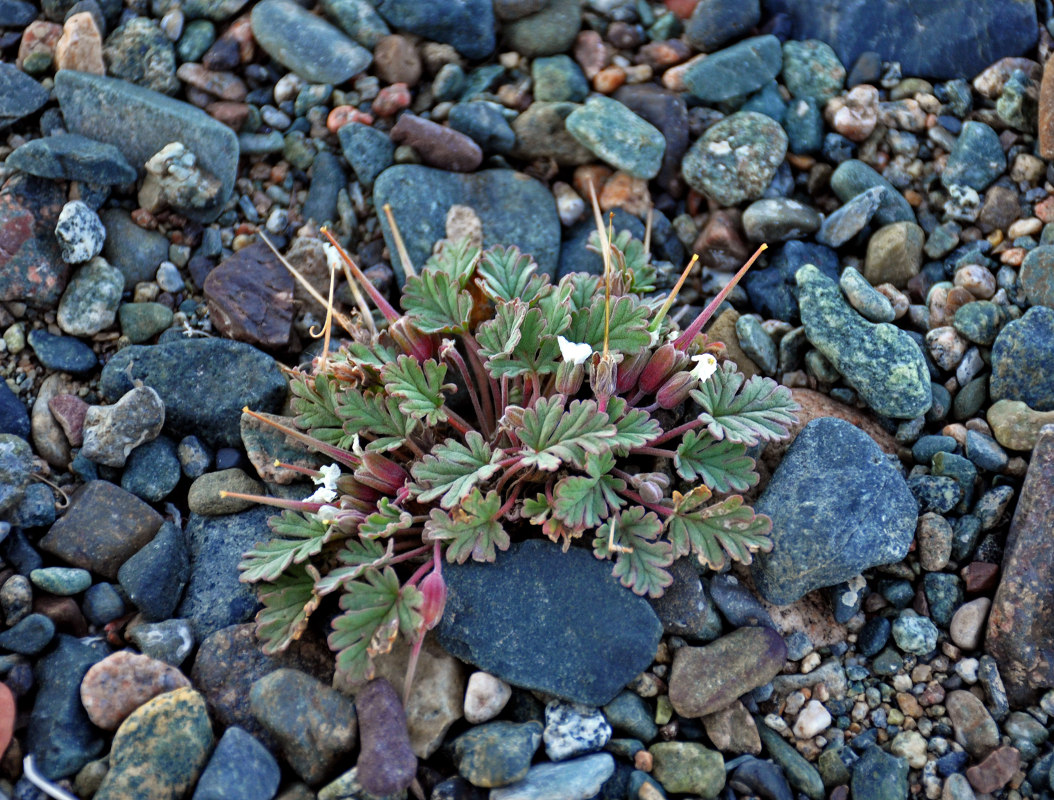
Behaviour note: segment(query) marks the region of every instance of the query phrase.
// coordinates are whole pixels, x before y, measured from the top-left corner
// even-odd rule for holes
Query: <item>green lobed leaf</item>
[[[787,436],[789,426],[797,422],[793,412],[799,409],[788,389],[769,378],[754,376],[744,383],[744,377],[733,362],[725,361],[710,378],[690,393],[691,398],[703,409],[699,417],[708,427],[708,432],[717,440],[727,439],[752,446],[761,441],[775,441]]]
[[[509,356],[520,342],[523,334],[522,327],[529,307],[524,303],[516,299],[496,306],[494,317],[480,324],[475,335],[476,340],[480,347],[480,354],[484,360],[489,360]]]
[[[661,425],[644,410],[635,408],[626,410],[627,403],[625,399],[620,397],[613,397],[609,399],[606,412],[610,421],[615,425],[616,433],[611,442],[611,447],[616,454],[623,456],[627,455],[631,449],[644,446],[662,433]]]
[[[692,430],[685,434],[676,451],[674,465],[679,475],[686,480],[692,481],[700,479],[712,490],[717,492],[744,491],[758,482],[760,475],[754,470],[755,461],[746,455],[746,444],[727,440],[717,441],[707,432]]]
[[[599,276],[578,272],[563,276],[559,285],[560,289],[566,296],[565,300],[569,307],[568,310],[573,313],[583,309],[587,309],[591,307],[601,293],[601,280]]]
[[[562,464],[571,464],[584,469],[586,453],[599,453],[610,448],[610,439],[616,435],[616,427],[609,422],[606,414],[599,412],[595,400],[573,401],[565,408],[565,399],[561,394],[548,398],[540,398],[534,407],[523,410],[521,425],[513,430],[524,446],[521,452],[521,459],[524,464],[549,472],[556,470]]]
[[[625,587],[642,596],[659,597],[674,580],[666,569],[674,560],[673,548],[670,542],[658,539],[662,531],[662,523],[654,512],[645,512],[644,507],[634,506],[620,513],[614,520],[614,533],[607,524],[598,530],[593,542],[594,554],[599,558],[616,558],[613,573]]]
[[[419,589],[411,586],[401,587],[393,567],[385,567],[383,572],[375,569],[366,570],[362,579],[349,582],[340,600],[340,607],[344,613],[334,619],[328,641],[330,648],[337,652],[336,665],[350,683],[373,678],[372,657],[389,651],[395,638],[400,632],[407,638],[414,636],[422,622],[420,610],[423,598]]]
[[[343,394],[339,412],[343,420],[343,429],[350,444],[356,433],[375,437],[366,446],[367,451],[384,452],[396,449],[404,444],[407,438],[412,435],[418,426],[419,421],[401,412],[398,399],[375,392],[365,394],[356,388],[351,388]]]
[[[462,290],[451,276],[441,271],[427,270],[416,276],[410,276],[406,279],[401,300],[402,307],[417,329],[425,333],[461,334],[467,330],[473,306],[473,300],[468,291]]]
[[[452,279],[459,288],[465,288],[474,271],[480,255],[480,248],[473,245],[467,236],[454,241],[444,240],[439,252],[430,256],[422,269],[422,274],[427,272],[442,273]]]
[[[400,411],[413,418],[423,420],[428,426],[434,426],[446,419],[444,391],[453,392],[457,387],[453,384],[443,384],[448,366],[429,359],[421,363],[411,356],[401,355],[395,361],[385,365],[381,373],[387,393],[398,399]]]
[[[650,262],[650,254],[645,250],[643,242],[633,237],[629,230],[620,230],[611,242],[613,267],[622,270],[627,277],[623,281],[626,291],[644,295],[655,290],[656,269]],[[595,231],[590,234],[587,247],[594,252],[601,254],[599,235]]]
[[[400,351],[396,350],[375,342],[369,345],[354,341],[343,346],[340,352],[335,356],[335,361],[344,356],[348,362],[378,375],[385,365],[395,360]]]
[[[345,585],[361,577],[367,569],[380,570],[394,555],[394,539],[389,539],[386,549],[376,540],[361,540],[352,538],[345,541],[343,547],[337,554],[337,561],[344,566],[334,568],[325,576],[317,579],[315,587],[320,596],[325,596],[339,589],[343,589]]]
[[[706,487],[701,486],[686,495],[674,494],[674,512],[667,520],[667,534],[677,556],[695,553],[700,562],[716,571],[724,569],[730,558],[748,565],[752,560],[752,553],[758,550],[769,552],[773,546],[768,534],[771,529],[771,520],[763,515],[755,515],[752,509],[744,504],[742,496],[734,495],[712,505],[703,505],[712,496]]]
[[[258,592],[258,598],[263,607],[255,616],[256,634],[266,655],[275,655],[286,650],[292,642],[298,639],[306,628],[311,614],[316,610],[320,601],[320,594],[316,593],[315,582],[319,574],[310,564],[289,571],[280,576],[276,582],[260,585]]]
[[[240,581],[247,583],[262,581],[274,582],[292,563],[300,563],[320,552],[322,548],[338,531],[334,526],[327,525],[315,517],[291,510],[284,510],[280,516],[271,517],[268,521],[274,537],[266,542],[257,543],[253,548],[244,554],[238,568],[241,572]]]
[[[556,336],[546,332],[551,325],[539,308],[529,309],[517,301],[498,307],[494,319],[480,325],[477,331],[477,337],[488,373],[496,379],[507,377],[511,378],[533,373],[540,375],[555,372],[558,366],[560,353]]]
[[[608,341],[609,349],[627,353],[634,353],[650,346],[651,336],[647,329],[649,321],[649,308],[630,295],[611,299]],[[605,302],[602,294],[595,297],[591,305],[572,313],[570,326],[566,335],[572,341],[590,344],[596,352],[604,347],[605,311]]]
[[[476,270],[478,284],[484,293],[493,300],[509,302],[517,300],[530,304],[552,289],[547,275],[536,275],[537,265],[530,256],[522,253],[515,247],[494,246],[484,252]]]
[[[376,511],[368,515],[364,521],[359,525],[358,532],[359,537],[363,539],[377,539],[390,537],[402,530],[408,529],[414,523],[410,514],[393,503],[388,497],[383,497],[377,504]]]
[[[429,519],[425,526],[424,537],[426,541],[439,540],[448,542],[445,555],[449,563],[464,563],[471,557],[474,561],[493,562],[496,557],[496,550],[507,550],[511,540],[499,521],[501,498],[494,490],[485,496],[476,487],[452,513],[433,508],[430,512]]]
[[[440,505],[448,510],[464,499],[477,484],[485,482],[500,468],[498,464],[505,452],[500,449],[494,451],[478,432],[470,431],[466,436],[466,446],[451,438],[435,446],[431,452],[412,466],[411,473],[416,482],[416,500],[422,503],[429,502],[442,495]]]
[[[626,482],[608,473],[615,467],[615,456],[608,451],[598,454],[587,454],[585,460],[586,476],[567,476],[558,481],[554,489],[553,515],[572,527],[591,528],[596,526],[626,502],[618,493],[626,488]]]
[[[290,390],[294,396],[292,404],[297,415],[294,421],[296,427],[307,431],[318,440],[347,449],[351,444],[351,437],[346,435],[343,428],[343,419],[338,410],[338,406],[342,398],[337,392],[337,382],[331,379],[325,374],[319,374],[312,380],[304,375],[299,375],[290,382]]]

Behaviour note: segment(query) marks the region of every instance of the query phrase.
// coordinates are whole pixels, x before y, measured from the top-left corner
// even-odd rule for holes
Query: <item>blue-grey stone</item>
[[[992,372],[989,387],[992,401],[1007,399],[1022,401],[1035,411],[1054,411],[1054,309],[1043,306],[1033,306],[1019,319],[1007,323],[996,338],[991,351]]]
[[[659,598],[649,599],[650,604],[659,618],[665,633],[682,637],[692,642],[708,642],[719,637],[722,631],[722,623],[699,575],[697,560],[688,557],[676,560],[668,570],[675,580]]]
[[[689,20],[685,24],[685,37],[694,48],[703,52],[711,52],[724,44],[750,32],[761,21],[761,12],[759,0],[746,0],[739,2],[732,0],[701,0],[696,5]]]
[[[280,767],[272,754],[254,737],[240,727],[233,726],[226,729],[211,756],[198,782],[191,800],[271,800],[277,791],[281,776]]]
[[[795,324],[800,321],[797,284],[795,276],[799,268],[807,264],[813,264],[824,274],[833,280],[838,280],[840,265],[836,252],[826,246],[796,241],[789,241],[777,249],[768,267],[762,269],[752,268],[743,279],[743,284],[754,308],[766,318],[774,318]]]
[[[493,52],[496,42],[492,0],[439,0],[423,3],[418,0],[380,0],[375,5],[377,10],[390,26],[422,36],[430,40],[450,44],[464,56],[474,60],[483,59]]]
[[[198,62],[212,46],[216,39],[216,31],[214,23],[209,20],[199,19],[188,22],[184,27],[183,32],[176,46],[176,51],[181,62]]]
[[[259,542],[268,540],[271,535],[266,520],[274,513],[266,507],[258,506],[246,511],[217,517],[205,517],[191,513],[185,533],[190,559],[190,575],[183,599],[177,610],[177,616],[188,620],[195,637],[199,641],[219,630],[251,619],[258,606],[253,586],[239,582],[238,566],[244,553]]]
[[[821,108],[814,98],[796,98],[789,103],[781,118],[784,129],[788,136],[790,152],[797,154],[814,154],[820,151],[823,144],[824,130],[824,123]]]
[[[0,62],[0,132],[21,119],[35,112],[47,102],[49,95],[48,90],[11,63]]]
[[[957,139],[940,176],[945,186],[962,185],[981,191],[986,188],[1006,170],[1007,162],[998,134],[990,127],[982,122],[969,121],[964,123],[962,131]]]
[[[631,111],[619,101],[600,95],[595,95],[570,114],[565,121],[566,129],[577,141],[606,163],[635,177],[649,179],[657,175],[661,166],[665,147],[665,140],[659,130]]]
[[[716,574],[709,580],[709,591],[711,597],[723,616],[734,628],[749,627],[766,627],[776,629],[771,617],[751,591],[736,578],[730,574]]]
[[[337,28],[319,17],[313,15],[293,0],[264,0],[254,7],[251,16],[252,31],[257,42],[271,57],[310,83],[323,84],[341,84],[366,69],[372,61],[371,52],[349,39]]]
[[[256,411],[276,413],[286,398],[287,382],[274,359],[248,344],[215,338],[190,339],[151,346],[130,346],[118,352],[104,367],[100,380],[100,389],[107,398],[114,402],[134,387],[134,381],[139,380],[156,391],[165,405],[166,428],[177,436],[193,434],[215,446],[237,446],[241,445],[240,426],[242,408],[247,406]]]
[[[631,691],[622,691],[614,699],[603,707],[604,714],[613,729],[631,736],[645,743],[649,742],[657,736],[659,730],[653,719],[654,713],[647,703],[643,698]]]
[[[391,34],[388,26],[378,13],[372,0],[321,0],[321,7],[351,38],[364,47],[372,50],[383,37]]]
[[[1008,463],[1009,458],[1006,452],[993,437],[969,429],[967,432],[964,451],[967,458],[971,460],[977,468],[1001,473]]]
[[[29,415],[27,409],[10,388],[4,381],[0,381],[0,434],[11,434],[28,440],[31,431]]]
[[[819,107],[841,92],[846,76],[845,68],[834,51],[827,43],[813,39],[804,41],[792,40],[783,43],[783,82],[794,97],[814,99]]]
[[[44,591],[57,596],[73,596],[86,590],[91,586],[92,580],[91,575],[87,570],[73,567],[48,567],[31,571],[29,576],[32,583],[38,588]]]
[[[34,671],[39,690],[30,717],[25,742],[26,752],[34,758],[35,765],[42,774],[53,780],[73,775],[82,767],[101,753],[105,745],[99,730],[90,721],[80,699],[80,683],[89,668],[109,655],[109,649],[102,639],[79,639],[59,633],[56,647],[38,662]]]
[[[51,641],[55,634],[55,626],[51,619],[39,613],[32,613],[22,619],[12,627],[0,633],[0,650],[26,655],[35,655],[44,649]]]
[[[516,135],[497,104],[487,101],[460,103],[452,107],[447,119],[450,127],[468,136],[480,146],[486,154],[493,153],[504,155],[510,154],[516,144]]]
[[[100,582],[91,586],[85,593],[82,603],[82,609],[86,618],[94,625],[101,627],[125,614],[127,610],[123,599],[113,584],[106,582]]]
[[[172,522],[165,522],[152,540],[124,563],[118,571],[118,581],[132,603],[140,610],[147,621],[160,621],[170,618],[178,605],[190,572],[189,556],[182,532]]]
[[[20,503],[13,510],[7,520],[13,525],[24,528],[48,527],[56,520],[57,515],[53,490],[47,485],[40,483],[31,483],[26,486],[24,495]]]
[[[870,800],[906,800],[909,794],[908,777],[909,766],[906,760],[886,753],[873,743],[865,749],[860,758],[853,766],[851,784],[852,797]]]
[[[174,313],[168,306],[155,302],[133,302],[122,304],[118,310],[118,315],[122,334],[133,344],[141,344],[152,339],[171,325]]]
[[[947,573],[932,572],[925,575],[923,579],[923,588],[929,610],[929,615],[935,623],[943,629],[947,629],[955,612],[963,601],[963,591],[962,582],[958,576]],[[949,537],[951,532],[949,528]]]
[[[540,762],[531,768],[524,779],[508,786],[491,790],[488,800],[550,800],[554,798],[592,798],[615,771],[615,761],[609,753],[595,753],[583,757],[557,763]]]
[[[886,617],[875,617],[866,622],[858,634],[857,649],[864,657],[871,657],[877,654],[887,645],[891,632],[891,623]]]
[[[111,265],[118,268],[124,277],[124,290],[132,290],[137,283],[152,281],[161,262],[168,258],[168,240],[163,234],[140,227],[133,221],[128,213],[121,209],[105,209],[99,214],[107,233],[104,249],[104,256]]]
[[[958,445],[956,440],[952,436],[936,435],[927,435],[919,438],[912,447],[912,452],[916,463],[923,465],[929,465],[933,456],[938,452],[954,452]]]
[[[38,9],[31,4],[22,0],[0,0],[0,27],[21,28],[33,21],[37,15]]]
[[[751,241],[772,243],[804,238],[818,229],[821,222],[820,215],[808,205],[789,198],[763,198],[752,203],[742,214],[742,223],[744,231]]]
[[[312,168],[312,173],[308,196],[301,212],[303,219],[312,219],[319,225],[338,221],[337,201],[339,192],[346,188],[347,182],[337,156],[327,151],[322,151],[316,155]]]
[[[181,470],[174,441],[164,436],[160,436],[155,439],[140,445],[129,453],[121,479],[122,488],[149,502],[158,502],[167,497],[175,488],[181,476]]]
[[[893,322],[896,313],[887,297],[879,292],[853,267],[847,267],[842,273],[839,279],[839,285],[851,306],[869,321],[876,322]]]
[[[814,266],[806,265],[797,272],[802,319],[809,341],[823,354],[869,406],[879,414],[896,418],[913,419],[924,414],[932,403],[928,370],[922,351],[908,335],[895,326],[885,323],[869,323],[848,305],[834,281],[823,274]]]
[[[764,724],[763,720],[756,718],[756,725],[762,743],[773,761],[782,768],[790,786],[813,800],[822,800],[826,796],[821,776],[817,769],[796,750],[794,746],[783,740],[779,734]]]
[[[873,187],[883,187],[882,202],[874,215],[876,221],[883,226],[902,221],[915,222],[915,213],[905,198],[881,175],[871,167],[863,162],[855,159],[850,159],[841,163],[831,176],[831,188],[843,203]]]
[[[761,797],[765,800],[793,800],[793,794],[783,771],[777,764],[748,756],[747,760],[736,767],[729,777],[729,784],[732,789],[748,795]]]
[[[961,500],[963,496],[963,491],[958,481],[949,476],[917,475],[909,478],[907,482],[910,489],[918,503],[920,512],[932,511],[943,514],[952,510]]]
[[[504,46],[529,58],[553,55],[566,52],[570,49],[582,25],[581,0],[548,0],[540,10],[512,21],[503,22],[502,29]]]
[[[740,111],[754,111],[768,116],[778,122],[783,122],[788,105],[781,92],[778,83],[774,80],[767,83],[762,89],[755,93],[740,107]],[[788,127],[785,123],[784,125],[789,137],[793,138]]]
[[[884,187],[874,186],[852,197],[825,219],[816,238],[820,243],[835,248],[842,246],[864,229],[875,215],[882,203]]]
[[[98,365],[98,359],[91,347],[77,338],[68,336],[56,336],[41,328],[30,331],[27,340],[42,365],[51,370],[66,372],[76,375],[87,375]]]
[[[542,724],[537,721],[518,723],[503,721],[495,721],[476,726],[455,739],[452,745],[453,755],[459,774],[476,787],[489,788],[504,786],[523,779],[529,770],[532,759],[542,740],[543,730]]]
[[[565,53],[553,56],[538,58],[532,62],[531,71],[534,97],[535,101],[552,102],[566,101],[580,103],[588,96],[590,89],[589,83],[578,64]]]
[[[904,75],[943,79],[975,75],[1002,57],[1024,55],[1035,45],[1038,29],[1035,3],[1022,0],[978,0],[974,2],[939,0],[888,0],[879,4],[863,0],[842,0],[836,4],[823,0],[763,0],[766,16],[779,13],[788,15],[791,22],[790,39],[819,39],[831,44],[843,64],[852,65],[865,52],[876,51],[882,60],[899,62]],[[988,33],[993,29],[1000,32],[995,38]]]
[[[60,70],[55,77],[55,91],[67,126],[71,133],[77,133],[118,148],[133,168],[142,169],[146,161],[170,142],[180,142],[195,154],[201,167],[220,181],[221,188],[210,204],[204,208],[183,210],[186,215],[201,222],[210,222],[220,214],[233,190],[239,155],[237,137],[231,129],[192,105],[122,80],[69,70]]]
[[[772,552],[757,554],[752,571],[758,591],[771,603],[790,604],[809,591],[845,581],[872,567],[897,562],[905,556],[914,536],[917,506],[899,471],[892,465],[871,438],[847,422],[833,418],[821,418],[808,423],[792,444],[754,508],[772,518]]]
[[[778,75],[782,67],[782,53],[779,39],[770,34],[746,39],[712,54],[687,68],[683,77],[686,91],[705,103],[713,103],[728,100],[755,92]]]
[[[681,161],[688,147],[689,131],[686,102],[681,94],[661,89],[653,83],[622,85],[613,96],[639,116],[649,122],[661,132],[665,141],[665,148],[661,169],[655,179],[661,187],[669,187],[678,185]],[[664,256],[675,263],[681,263],[683,256],[675,260]],[[660,252],[655,251],[654,256],[664,257]],[[658,213],[655,217],[655,225],[659,219]],[[659,244],[653,235],[653,243]]]
[[[735,325],[737,337],[740,346],[750,359],[754,361],[764,375],[775,375],[778,364],[778,352],[776,344],[757,318],[750,315],[742,315],[737,318]]]
[[[765,115],[747,111],[735,113],[711,126],[703,134],[689,149],[682,162],[682,174],[691,187],[709,196],[719,205],[725,207],[762,197],[784,159],[787,148],[787,136],[779,124]]]
[[[31,481],[30,475],[33,468],[33,451],[25,439],[11,434],[0,434],[0,514],[6,514],[18,506],[24,500],[25,492]]]
[[[117,147],[75,134],[56,134],[27,142],[9,155],[6,161],[6,165],[40,177],[59,180],[74,180],[88,183],[109,185],[130,183],[136,180],[136,173]]]
[[[380,174],[393,163],[394,146],[387,134],[368,125],[356,122],[351,122],[339,129],[338,136],[344,156],[352,167],[358,180],[365,186],[371,186]]]
[[[487,170],[470,174],[453,173],[418,165],[395,165],[382,173],[375,182],[373,196],[376,208],[390,204],[412,263],[420,267],[431,254],[433,243],[445,237],[446,215],[452,205],[470,206],[482,220],[484,248],[494,244],[513,245],[534,258],[542,272],[554,275],[559,257],[560,225],[552,195],[541,182],[512,170]],[[381,225],[390,253],[396,250],[386,219],[382,218]],[[401,285],[403,279],[402,270],[396,265],[396,274]]]
[[[491,564],[468,563],[444,568],[448,592],[445,614],[436,630],[440,644],[450,653],[517,686],[540,690],[571,701],[597,706],[610,702],[623,686],[649,664],[663,629],[647,601],[625,590],[611,574],[610,566],[577,547],[564,554],[558,546],[542,540],[530,540],[514,545]]]

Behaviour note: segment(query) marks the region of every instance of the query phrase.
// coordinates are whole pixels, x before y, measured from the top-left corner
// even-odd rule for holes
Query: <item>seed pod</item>
[[[672,409],[687,399],[690,392],[696,385],[697,381],[688,372],[678,372],[673,375],[661,386],[656,394],[656,401],[663,409]]]

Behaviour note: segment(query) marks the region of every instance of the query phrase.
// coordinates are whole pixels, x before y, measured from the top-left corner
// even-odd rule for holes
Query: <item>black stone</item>
[[[148,621],[161,621],[170,618],[179,602],[190,573],[190,562],[183,534],[177,526],[170,522],[165,522],[152,540],[124,563],[118,571],[118,581],[131,600]]]

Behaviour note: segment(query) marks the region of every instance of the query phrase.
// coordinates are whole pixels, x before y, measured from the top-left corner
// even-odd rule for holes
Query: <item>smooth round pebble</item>
[[[507,683],[487,672],[477,671],[469,676],[466,687],[464,703],[464,714],[466,721],[475,724],[486,722],[497,716],[505,706],[511,697],[512,689]]]

